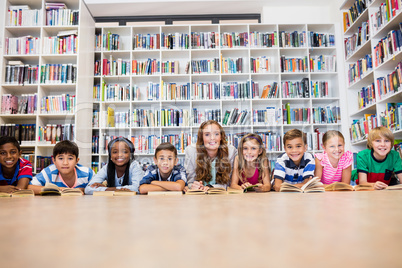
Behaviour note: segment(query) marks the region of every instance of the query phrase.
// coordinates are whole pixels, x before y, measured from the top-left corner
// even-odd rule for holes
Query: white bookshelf
[[[281,120],[276,124],[255,125],[251,115],[246,125],[234,126],[223,126],[227,134],[271,131],[282,135],[287,131],[293,128],[297,128],[311,134],[317,127],[322,134],[331,129],[341,130],[346,115],[344,103],[340,101],[340,92],[339,88],[343,87],[338,74],[338,64],[341,46],[339,37],[341,29],[338,24],[299,24],[295,25],[279,24],[238,24],[236,25],[186,25],[101,27],[96,29],[96,33],[101,35],[109,32],[120,35],[120,39],[122,46],[119,51],[110,51],[100,50],[95,52],[95,60],[99,60],[101,64],[112,55],[115,60],[119,58],[130,61],[137,60],[156,59],[161,62],[168,61],[179,61],[179,74],[165,74],[159,73],[148,75],[139,75],[131,74],[120,76],[99,75],[94,77],[94,85],[111,84],[130,85],[136,85],[140,88],[141,96],[139,100],[133,100],[130,95],[130,100],[118,102],[101,101],[94,101],[94,110],[98,111],[101,116],[110,105],[117,112],[131,112],[138,107],[155,111],[168,108],[186,109],[190,112],[195,108],[200,110],[211,109],[220,109],[222,120],[226,111],[235,108],[253,110],[264,110],[268,107],[283,108],[288,102],[292,108],[313,108],[331,106],[339,106],[341,111],[341,122],[326,124],[313,123],[311,114],[310,121],[297,124],[283,124]],[[178,33],[191,35],[192,32],[216,32],[220,35],[226,32],[256,32],[268,33],[298,31],[313,32],[325,34],[331,34],[335,36],[335,45],[330,47],[314,47],[308,46],[295,48],[291,47],[285,48],[277,46],[271,47],[254,47],[249,44],[242,47],[226,48],[218,45],[214,48],[205,49],[195,48],[181,49],[167,49],[163,48],[150,50],[140,49],[133,49],[133,37],[137,34],[173,34]],[[261,94],[264,86],[277,81],[280,92],[279,97],[274,99],[249,98],[243,99],[222,99],[221,93],[221,99],[195,100],[157,100],[149,101],[145,98],[148,82],[162,84],[162,81],[180,84],[205,83],[246,82],[251,81],[258,82]],[[170,134],[190,133],[194,137],[197,133],[199,124],[192,124],[191,117],[189,126],[173,127],[134,127],[130,124],[122,128],[109,128],[101,123],[93,128],[93,136],[98,136],[102,142],[102,135],[112,135],[128,137],[142,135],[154,135],[159,136]],[[282,73],[280,67],[281,55],[288,57],[306,57],[322,55],[336,56],[336,70],[331,72],[311,72],[309,60],[306,72]],[[220,58],[221,54],[225,58],[243,58],[243,73],[229,74],[219,72],[207,74],[185,73],[186,62],[196,60]],[[281,83],[285,81],[300,82],[302,78],[307,78],[311,81],[328,81],[329,87],[329,95],[321,98],[313,97],[311,87],[309,98],[282,98]],[[250,58],[262,56],[270,57],[272,61],[270,72],[260,73],[251,73],[250,68]],[[93,154],[92,161],[97,162],[107,162],[107,155],[100,144],[99,154]],[[141,161],[151,163],[153,154],[137,152]],[[281,142],[281,149],[277,151],[268,151],[270,158],[275,159],[284,150]],[[318,150],[310,150],[314,153]]]
[[[94,35],[94,21],[84,2],[80,0],[63,0],[69,10],[79,10],[79,20],[78,25],[60,26],[46,26],[45,0],[33,0],[29,1],[17,0],[9,0],[3,2],[5,13],[2,17],[4,21],[4,34],[2,38],[3,50],[1,62],[2,75],[1,79],[0,96],[11,94],[19,97],[23,94],[37,94],[36,112],[32,114],[0,114],[0,125],[11,124],[36,124],[35,139],[28,144],[24,143],[22,148],[34,151],[35,161],[31,164],[36,167],[36,156],[51,156],[54,144],[39,141],[39,126],[66,124],[75,124],[74,139],[80,149],[80,163],[86,166],[90,166],[91,158],[91,137],[92,129],[90,125],[92,109],[93,60],[94,56],[92,42],[88,42],[87,37]],[[40,70],[38,83],[21,85],[17,84],[8,84],[5,80],[5,68],[10,60],[18,60],[26,64],[39,65],[39,69],[43,64],[75,64],[77,68],[77,75],[75,83],[40,83]],[[77,53],[71,54],[44,54],[44,39],[52,36],[56,36],[59,31],[68,31],[73,30],[78,31]],[[76,95],[76,104],[72,113],[55,113],[47,114],[41,113],[41,99],[45,96],[67,94]],[[37,26],[9,26],[7,11],[12,5],[27,5],[32,9],[39,9],[40,19]],[[40,38],[40,44],[39,53],[11,55],[5,52],[5,39],[21,37],[28,35]]]
[[[389,21],[385,22],[381,28],[376,31],[373,26],[375,22],[375,13],[379,11],[379,7],[388,1],[382,0],[366,0],[367,7],[343,34],[344,39],[358,33],[359,29],[358,27],[362,27],[363,22],[368,22],[370,31],[367,40],[357,47],[353,52],[346,56],[346,52],[342,54],[345,62],[346,85],[348,98],[347,101],[349,109],[348,124],[349,129],[354,121],[363,118],[365,114],[371,114],[376,115],[379,127],[381,124],[380,116],[386,109],[386,103],[396,103],[402,101],[401,88],[397,89],[394,93],[390,93],[381,96],[378,90],[377,83],[377,78],[385,76],[394,71],[398,64],[402,59],[402,50],[395,51],[393,55],[377,66],[374,65],[375,59],[375,47],[381,39],[385,38],[390,31],[395,30],[399,30],[399,24],[402,20],[402,7],[396,10],[395,14]],[[361,78],[349,84],[348,73],[348,65],[354,63],[366,55],[371,55],[373,64],[372,69],[369,69]],[[358,92],[364,87],[366,87],[373,83],[375,84],[375,102],[368,104],[364,107],[360,108],[358,102]],[[352,152],[358,152],[366,148],[367,142],[366,135],[359,139],[355,139],[351,141]],[[341,11],[346,12],[353,5],[355,1],[348,0],[341,7]],[[402,132],[398,128],[393,129],[396,140],[402,138]],[[348,50],[344,42],[344,51]],[[399,6],[402,2],[398,1]]]

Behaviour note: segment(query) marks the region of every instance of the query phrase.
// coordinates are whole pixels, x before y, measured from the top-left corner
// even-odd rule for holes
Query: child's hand
[[[127,188],[120,188],[122,189],[117,189],[114,191],[126,191],[131,192],[131,190]]]
[[[242,189],[244,189],[250,186],[251,186],[253,185],[248,182],[246,182],[241,185]]]
[[[257,185],[257,187],[254,187],[254,190],[257,192],[261,192],[265,191],[263,187],[263,184],[259,183],[255,185]]]
[[[16,186],[11,185],[8,185],[4,186],[0,186],[0,192],[13,193],[15,191],[19,190],[21,189],[16,187]]]
[[[376,181],[378,182],[375,182],[374,187],[375,190],[380,190],[385,189],[388,185],[380,181]]]
[[[203,186],[203,184],[198,181],[194,181],[194,182],[191,187],[192,191],[193,190],[201,189]]]
[[[92,188],[105,187],[102,183],[93,183],[91,186]]]

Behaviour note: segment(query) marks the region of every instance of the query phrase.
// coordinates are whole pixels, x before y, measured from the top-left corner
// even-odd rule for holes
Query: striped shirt
[[[159,172],[157,165],[150,165],[147,169],[143,178],[140,182],[140,185],[145,184],[151,184],[151,182],[155,180],[164,181],[170,181],[175,182],[179,180],[183,180],[187,186],[186,172],[184,168],[184,167],[179,164],[174,166],[169,177],[165,180],[162,179]]]
[[[314,158],[311,154],[306,152],[303,156],[298,167],[291,159],[290,159],[286,153],[283,153],[277,160],[275,165],[274,178],[279,179],[285,182],[292,184],[296,184],[301,183],[306,179],[314,176],[315,164]]]
[[[46,182],[52,183],[60,187],[65,187],[70,188],[62,179],[59,175],[59,172],[54,164],[51,165],[42,170],[39,174],[34,177],[30,183],[30,184],[40,186],[45,186]],[[76,182],[72,188],[85,188],[88,183],[92,178],[94,174],[92,169],[83,166],[78,163],[75,167],[76,177]]]
[[[322,173],[321,182],[325,184],[330,184],[336,182],[338,182],[342,180],[342,171],[352,165],[353,157],[351,151],[346,151],[339,159],[337,167],[334,168],[331,164],[327,153],[325,152],[316,154],[315,156],[320,162],[323,168]]]
[[[17,163],[15,171],[13,178],[9,179],[4,177],[2,171],[1,164],[0,167],[0,185],[12,185],[16,186],[21,178],[27,178],[32,181],[32,167],[31,163],[27,160],[22,158],[20,158]]]

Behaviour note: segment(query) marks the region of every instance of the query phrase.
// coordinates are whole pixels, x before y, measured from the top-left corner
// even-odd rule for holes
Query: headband
[[[259,141],[261,140],[254,136],[249,136],[244,138],[252,138],[258,141],[258,142],[261,146],[263,144],[262,141]]]
[[[117,142],[124,142],[129,147],[130,151],[130,153],[134,153],[135,149],[134,150],[134,146],[132,142],[126,138],[122,137],[119,137],[109,142],[108,147],[108,153],[110,156],[111,147]]]

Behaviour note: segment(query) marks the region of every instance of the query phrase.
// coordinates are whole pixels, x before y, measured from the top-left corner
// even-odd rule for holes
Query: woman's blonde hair
[[[259,173],[258,182],[262,184],[262,179],[264,171],[267,170],[268,172],[268,177],[270,174],[270,166],[266,153],[266,151],[263,145],[263,142],[260,136],[256,134],[250,133],[249,133],[242,138],[238,146],[238,178],[239,176],[241,182],[243,183],[247,182],[247,180],[245,174],[246,162],[244,158],[243,151],[243,147],[245,142],[254,140],[258,143],[259,147],[262,151],[258,156],[256,160],[256,168],[258,168]]]
[[[373,149],[373,148],[372,144],[374,140],[379,138],[382,137],[387,139],[391,141],[391,146],[395,145],[394,144],[394,136],[392,132],[392,131],[385,127],[381,126],[382,127],[377,127],[371,130],[368,135],[367,142],[367,146],[369,149]]]
[[[219,146],[215,164],[216,170],[216,183],[221,184],[228,184],[229,178],[231,171],[231,165],[229,159],[228,144],[225,132],[221,125],[217,122],[213,120],[209,120],[201,124],[198,131],[198,136],[196,144],[197,155],[196,162],[196,181],[204,181],[208,183],[212,180],[212,176],[210,173],[211,167],[211,163],[213,160],[208,157],[207,151],[204,144],[203,138],[203,134],[204,128],[210,125],[215,124],[219,128],[221,136],[220,144]]]

